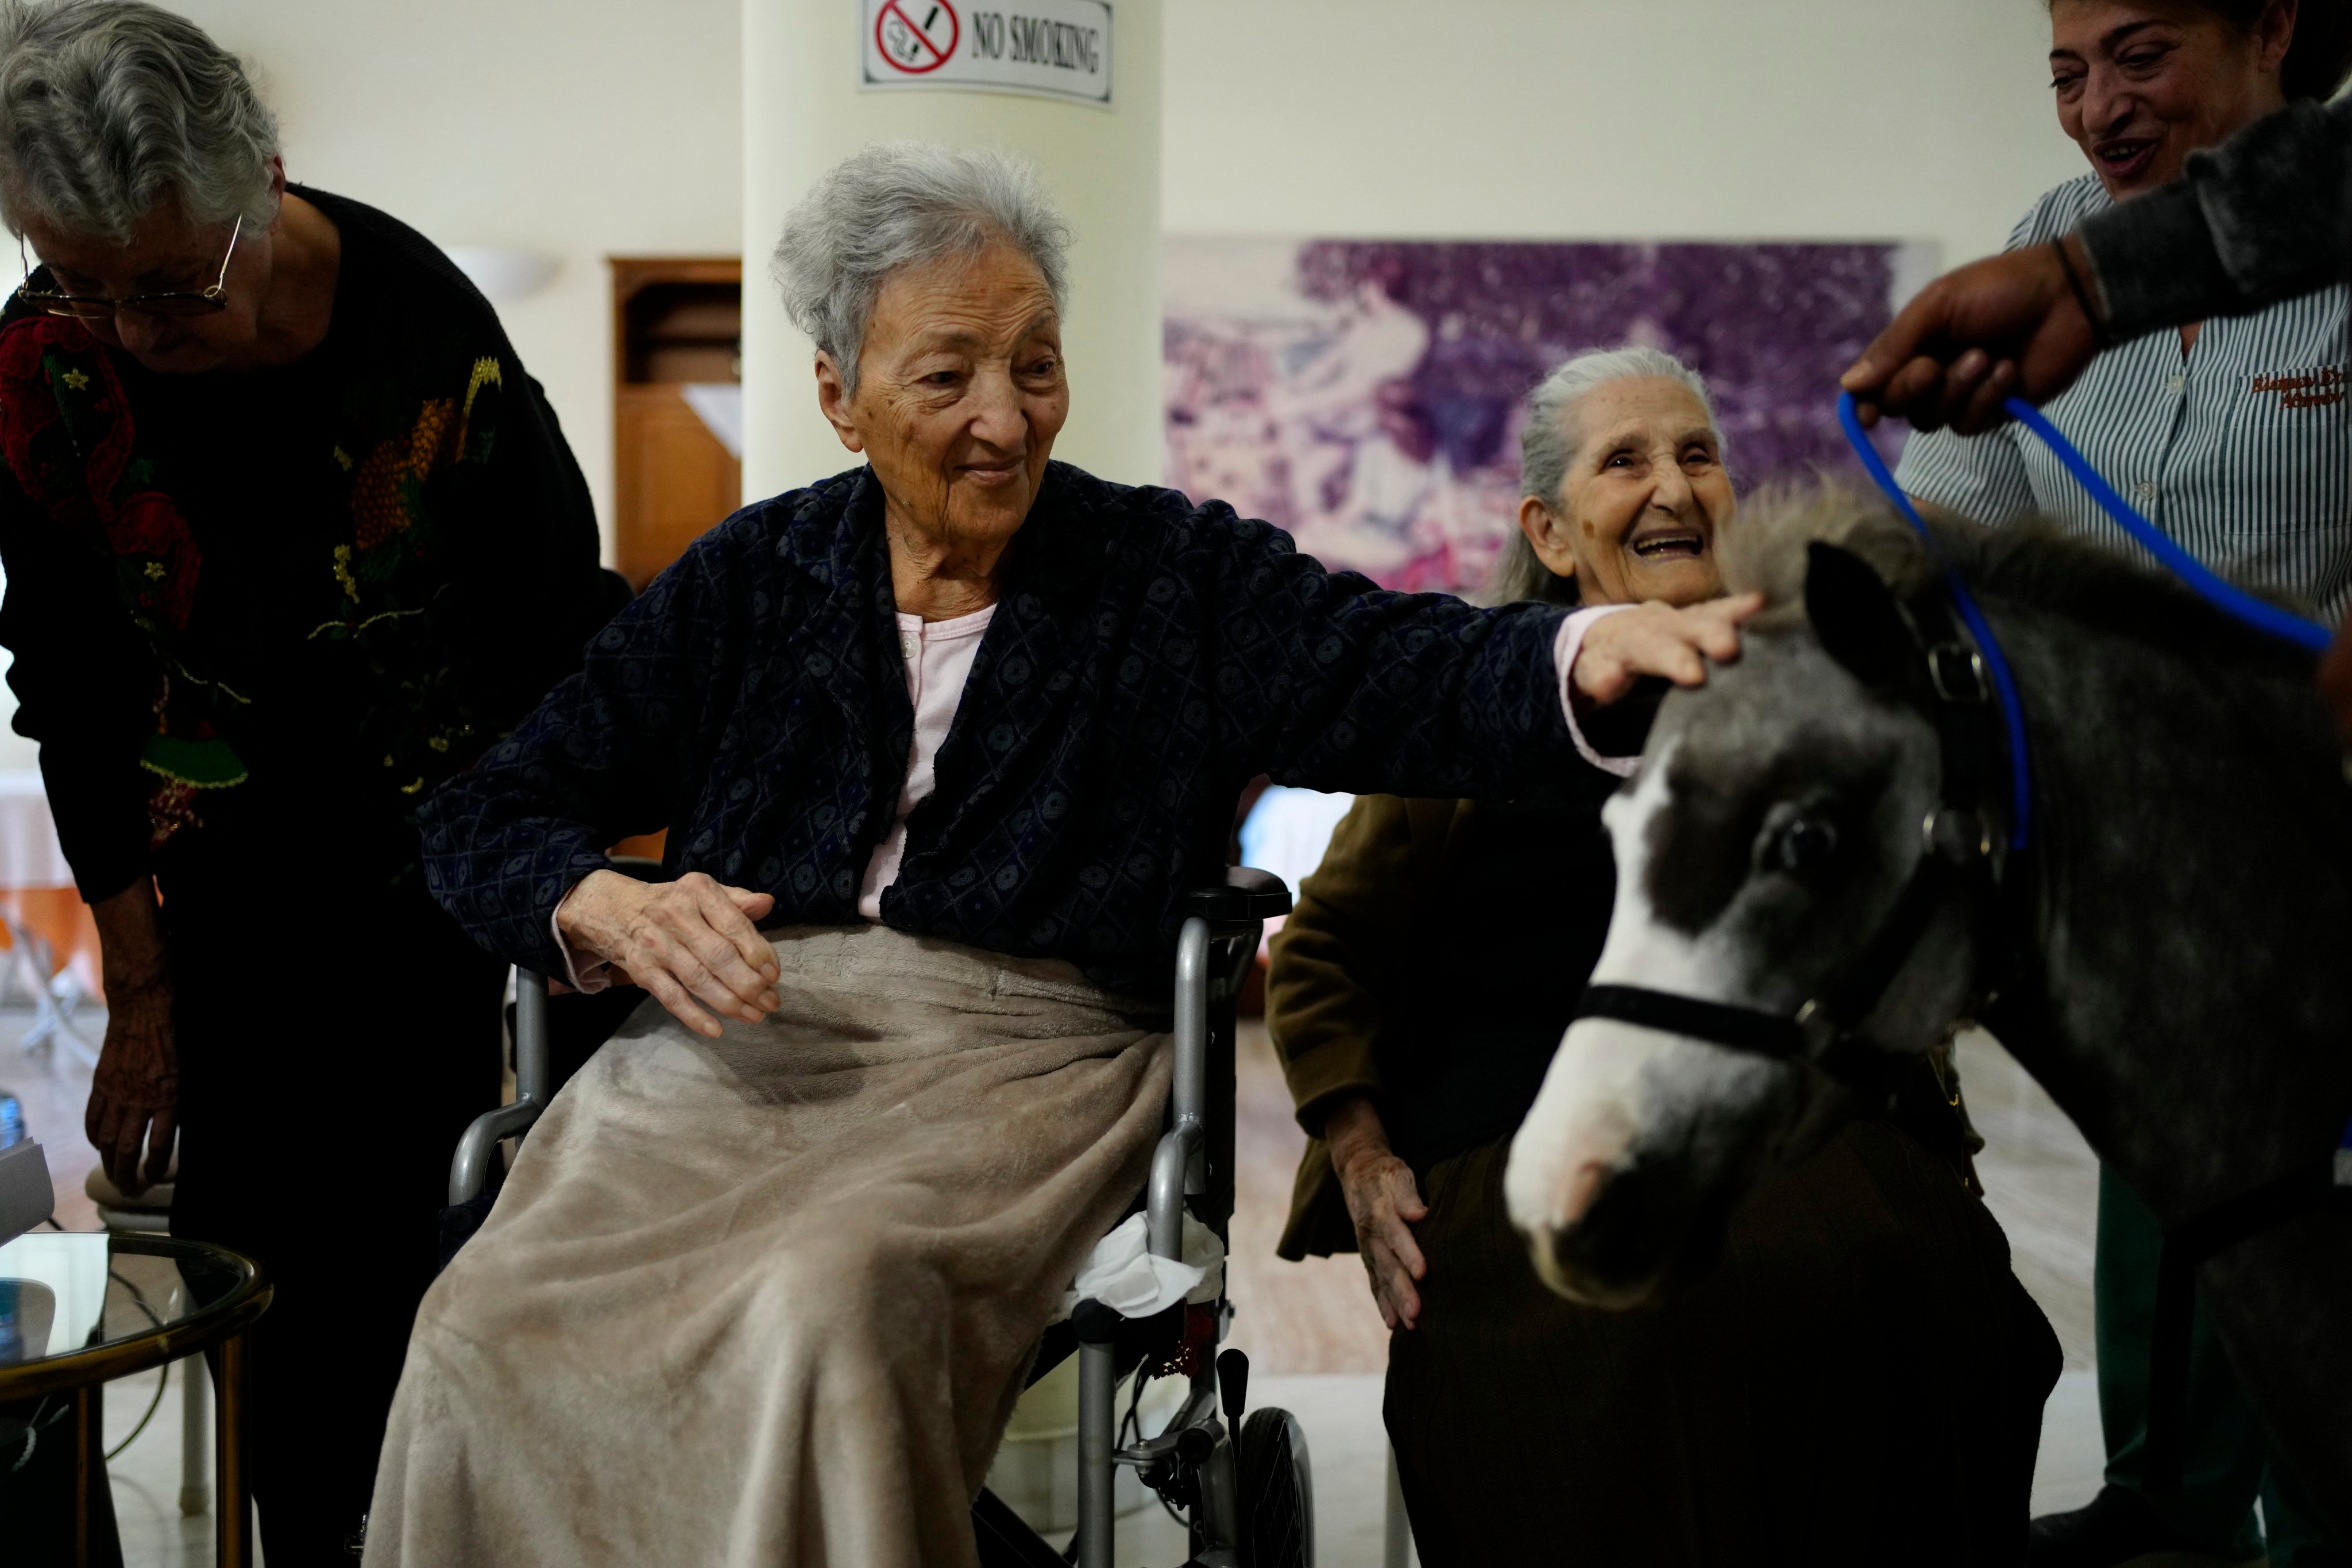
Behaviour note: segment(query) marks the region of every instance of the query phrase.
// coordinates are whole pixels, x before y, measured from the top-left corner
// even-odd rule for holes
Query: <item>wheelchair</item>
[[[1179,1303],[1151,1319],[1129,1320],[1091,1298],[1047,1331],[1028,1377],[1032,1384],[1074,1353],[1078,1359],[1078,1527],[1066,1551],[1057,1551],[985,1489],[971,1510],[981,1562],[989,1568],[1112,1568],[1116,1469],[1127,1466],[1189,1529],[1189,1568],[1310,1568],[1315,1560],[1311,1473],[1307,1442],[1295,1417],[1279,1408],[1247,1409],[1247,1358],[1236,1348],[1219,1351],[1234,1310],[1222,1289],[1213,1302]],[[1141,1201],[1152,1254],[1180,1259],[1187,1213],[1228,1244],[1234,1197],[1236,1005],[1259,945],[1265,920],[1290,911],[1290,892],[1276,876],[1255,868],[1231,868],[1221,885],[1183,894],[1173,994],[1174,1073],[1169,1110]],[[488,1210],[485,1197],[503,1141],[522,1139],[561,1083],[641,999],[629,991],[558,1002],[591,1004],[569,1027],[551,1028],[547,978],[518,968],[513,1023],[515,1100],[471,1123],[452,1160],[448,1215],[471,1218],[444,1229],[452,1248]],[[1160,1432],[1123,1441],[1117,1394],[1121,1382],[1171,1374],[1190,1379],[1181,1407]],[[614,868],[645,881],[664,879],[658,861],[615,857]],[[565,1052],[551,1047],[557,1035],[570,1037]]]

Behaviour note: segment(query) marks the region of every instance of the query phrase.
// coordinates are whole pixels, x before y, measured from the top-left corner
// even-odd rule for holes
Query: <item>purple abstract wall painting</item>
[[[1647,343],[1677,354],[1707,376],[1717,396],[1732,470],[1741,488],[1852,463],[1835,421],[1836,377],[1890,318],[1892,303],[1935,269],[1927,247],[1889,244],[1559,244],[1176,238],[1167,243],[1164,333],[1167,481],[1198,500],[1218,499],[1289,530],[1302,550],[1399,589],[1476,591],[1518,509],[1518,434],[1528,392],[1549,368],[1584,348]],[[1901,438],[1890,429],[1881,442],[1891,460]]]

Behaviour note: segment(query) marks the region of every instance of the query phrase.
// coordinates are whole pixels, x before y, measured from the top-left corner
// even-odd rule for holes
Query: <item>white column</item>
[[[744,258],[743,360],[747,425],[742,489],[747,501],[803,485],[862,460],[843,449],[816,408],[811,342],[789,324],[767,270],[784,216],[824,170],[870,141],[906,138],[1012,149],[1035,160],[1075,230],[1064,345],[1072,386],[1071,415],[1054,454],[1105,478],[1130,483],[1159,483],[1162,472],[1160,358],[1160,0],[1115,0],[1109,107],[958,89],[861,91],[861,0],[743,0]]]

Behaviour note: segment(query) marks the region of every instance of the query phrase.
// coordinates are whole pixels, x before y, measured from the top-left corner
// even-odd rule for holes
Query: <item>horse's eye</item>
[[[1839,843],[1835,827],[1831,822],[1814,817],[1800,816],[1786,824],[1774,847],[1774,857],[1781,869],[1801,876],[1819,871],[1833,858]]]

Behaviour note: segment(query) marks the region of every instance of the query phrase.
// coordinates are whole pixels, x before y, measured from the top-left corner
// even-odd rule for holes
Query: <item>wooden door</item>
[[[614,552],[616,567],[640,590],[697,537],[740,506],[740,463],[687,400],[683,388],[697,383],[721,388],[740,385],[740,258],[611,258],[614,320]]]
[[[740,505],[740,466],[688,403],[677,384],[624,384],[616,388],[615,427],[616,500],[616,567],[639,589],[676,559],[694,539]]]

